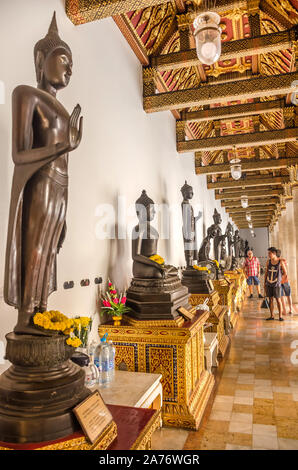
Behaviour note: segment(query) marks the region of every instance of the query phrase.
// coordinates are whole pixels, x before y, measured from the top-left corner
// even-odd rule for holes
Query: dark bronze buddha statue
[[[68,155],[80,145],[82,134],[82,116],[79,120],[81,109],[78,104],[70,115],[56,97],[57,92],[68,85],[72,72],[72,55],[69,46],[59,38],[55,13],[46,36],[35,44],[34,54],[37,83],[37,88],[25,85],[18,86],[13,92],[12,101],[12,119],[13,123],[12,142],[12,155],[15,166],[12,187],[8,231],[5,272],[4,297],[6,303],[18,309],[18,322],[14,329],[15,333],[32,334],[43,334],[34,327],[32,320],[35,311],[44,312],[47,308],[48,297],[56,288],[56,256],[63,243],[66,231],[65,223],[68,192]]]
[[[211,239],[215,238],[216,232],[216,228],[212,224],[207,230],[207,235],[204,239],[200,248],[198,258],[200,262],[203,261],[210,261],[210,257]]]
[[[226,234],[222,235],[222,230],[220,226],[222,219],[220,214],[215,207],[213,216],[214,224],[213,224],[216,231],[216,233],[214,239],[214,255],[216,260],[221,264],[221,263],[224,259],[225,253],[225,242]]]
[[[233,241],[235,253],[235,257],[238,261],[240,259],[241,255],[241,238],[239,234],[239,230],[236,230],[235,232]]]
[[[157,231],[151,224],[155,214],[154,202],[147,194],[144,189],[141,195],[136,202],[136,211],[139,221],[138,225],[133,229],[132,240],[133,276],[130,287],[127,291],[127,300],[126,304],[131,310],[128,315],[140,320],[165,319],[172,319],[178,316],[177,308],[182,307],[188,307],[188,293],[186,288],[182,286],[177,269],[173,266],[166,264],[164,260],[158,253],[158,243],[159,235]]]
[[[174,276],[177,276],[177,268],[154,260],[154,257],[160,261],[163,259],[156,257],[159,235],[156,229],[151,225],[151,221],[154,219],[155,213],[155,209],[153,200],[149,198],[145,190],[143,190],[141,195],[136,202],[136,212],[140,223],[133,230],[132,250],[133,264],[133,274],[134,278],[147,279],[162,278],[162,279]]]
[[[193,266],[193,262],[198,259],[197,245],[196,234],[196,222],[201,218],[202,214],[200,211],[197,216],[194,216],[193,208],[189,201],[193,198],[193,189],[185,180],[185,184],[181,187],[181,192],[183,196],[182,207],[183,233],[184,247],[186,266],[187,268]]]
[[[68,85],[72,72],[72,55],[69,46],[60,39],[54,14],[48,34],[35,45],[34,53],[37,82],[37,88],[21,84],[13,91],[12,102],[12,155],[15,166],[12,185],[6,255],[4,298],[6,303],[18,309],[18,320],[13,332],[7,334],[6,359],[12,364],[0,377],[0,441],[23,443],[49,441],[73,434],[80,427],[73,414],[73,408],[91,393],[84,387],[85,371],[69,360],[75,349],[65,343],[67,336],[58,333],[54,335],[45,330],[37,330],[32,321],[35,311],[44,312],[47,308],[48,297],[56,288],[56,256],[63,243],[66,231],[65,223],[68,193],[68,155],[81,144],[82,126],[81,108],[78,104],[70,116],[56,97],[56,92]]]

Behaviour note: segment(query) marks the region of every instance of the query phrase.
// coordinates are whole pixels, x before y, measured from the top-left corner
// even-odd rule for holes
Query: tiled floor
[[[189,450],[218,449],[298,449],[298,316],[285,316],[285,322],[263,320],[268,316],[268,311],[260,308],[261,302],[256,299],[246,301],[227,355],[220,367],[213,404],[206,413],[199,431],[195,432],[162,429],[154,435],[153,449],[185,449]]]

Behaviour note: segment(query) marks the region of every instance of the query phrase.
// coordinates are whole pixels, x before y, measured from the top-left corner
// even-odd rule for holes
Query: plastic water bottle
[[[115,358],[116,350],[114,346],[112,340],[108,341],[109,353],[109,364],[110,374],[111,382],[114,378],[115,376]]]
[[[98,370],[98,384],[101,385],[102,383],[102,347],[100,342],[95,349],[94,354],[94,363]]]
[[[102,338],[101,341],[101,354],[102,374],[102,383],[101,381],[102,386],[107,387],[111,381],[110,368],[110,356],[109,349],[110,349],[106,341],[106,338]]]

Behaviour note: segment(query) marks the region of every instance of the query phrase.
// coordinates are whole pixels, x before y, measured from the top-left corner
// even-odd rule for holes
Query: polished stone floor
[[[230,348],[216,372],[216,385],[199,430],[195,432],[188,432],[184,430],[163,428],[155,433],[152,444],[154,449],[216,450],[267,449],[298,449],[298,315],[291,316],[286,315],[283,322],[278,321],[278,314],[275,321],[265,321],[269,311],[260,308],[261,302],[257,299],[246,299],[236,329],[233,334]]]

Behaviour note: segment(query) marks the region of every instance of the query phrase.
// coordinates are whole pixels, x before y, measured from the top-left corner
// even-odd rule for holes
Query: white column
[[[298,292],[297,279],[298,281],[298,268],[297,264],[298,250],[298,186],[294,186],[292,187],[293,201],[293,224],[295,227],[295,232],[296,252],[296,292]],[[298,304],[298,300],[296,297],[296,300],[293,301]]]
[[[292,294],[293,302],[298,303],[297,286],[297,254],[296,241],[297,235],[296,231],[295,222],[298,223],[295,221],[294,208],[294,204],[293,200],[287,202],[286,211],[286,222],[285,226],[287,247],[286,248],[287,253],[286,257],[288,265],[289,279],[292,290]]]

